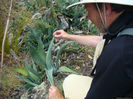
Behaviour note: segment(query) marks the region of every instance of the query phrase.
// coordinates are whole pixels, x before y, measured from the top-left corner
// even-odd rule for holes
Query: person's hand
[[[49,89],[49,99],[64,99],[63,95],[62,95],[57,87],[53,86],[52,85]]]
[[[70,40],[69,39],[70,34],[69,34],[63,30],[58,30],[53,33],[53,34],[55,38],[56,41],[58,41],[62,39],[66,40]]]

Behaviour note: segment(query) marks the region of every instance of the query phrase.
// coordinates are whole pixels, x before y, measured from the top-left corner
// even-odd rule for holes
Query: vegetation
[[[38,78],[37,80],[37,75],[39,78],[39,74],[36,73],[39,71],[35,71],[27,68],[30,67],[26,65],[27,73],[29,75],[25,76],[28,78],[25,78],[18,76],[17,77],[23,80],[28,83],[28,86],[30,83],[30,86],[34,87],[39,84],[43,81],[44,74],[46,74],[47,77],[50,82],[51,85],[54,85],[53,75],[56,75],[58,71],[63,72],[61,71],[69,72],[73,72],[73,71],[66,67],[63,67],[59,68],[59,57],[64,48],[68,45],[72,43],[73,42],[68,42],[64,44],[63,45],[57,53],[56,63],[55,67],[53,64],[54,64],[52,60],[52,47],[54,42],[54,38],[52,39],[53,32],[58,29],[66,29],[67,31],[71,31],[70,30],[68,26],[70,23],[74,23],[70,26],[75,29],[79,28],[83,29],[86,27],[81,25],[81,24],[86,22],[87,21],[83,20],[81,22],[79,18],[83,16],[81,16],[85,11],[83,8],[83,7],[78,8],[81,11],[77,11],[77,6],[75,9],[69,11],[65,9],[67,5],[65,4],[71,4],[72,2],[64,0],[57,0],[57,3],[58,7],[53,6],[53,3],[50,1],[45,0],[45,3],[44,1],[41,3],[45,5],[45,13],[42,14],[38,8],[42,8],[40,7],[43,5],[39,4],[39,1],[34,2],[30,2],[24,1],[25,4],[27,8],[30,12],[34,14],[32,17],[32,25],[29,25],[24,28],[27,29],[29,33],[27,33],[27,40],[26,38],[25,43],[27,46],[27,50],[29,51],[30,55],[35,63],[37,64],[40,69],[41,74],[40,79]],[[67,20],[65,24],[67,24],[67,26],[63,26],[64,22],[62,18],[57,18],[60,16],[64,17],[64,20],[67,16]],[[31,78],[34,76],[32,76],[27,72],[33,72],[31,73],[35,75],[34,77],[36,78]],[[38,80],[41,80],[41,82],[38,82]],[[29,87],[28,87],[29,89],[31,88]],[[69,16],[68,14],[69,12]],[[48,47],[49,45],[49,49]]]
[[[25,76],[26,77],[16,76],[17,77],[26,82],[28,84],[23,85],[22,87],[26,88],[28,90],[36,86],[41,84],[43,81],[45,74],[45,72],[48,79],[49,80],[51,85],[55,85],[54,84],[53,76],[57,74],[59,72],[64,72],[77,73],[65,66],[59,67],[59,57],[64,48],[68,45],[72,43],[73,42],[68,42],[62,45],[60,49],[57,54],[56,59],[56,66],[53,65],[52,58],[52,47],[54,39],[55,38],[53,38],[50,45],[47,53],[44,52],[43,44],[41,44],[41,41],[38,45],[37,49],[33,47],[31,47],[30,52],[31,55],[34,61],[30,67],[27,60],[26,59],[25,65],[26,67],[24,69],[20,68],[14,68],[14,70],[15,70]],[[38,64],[39,65],[38,66],[37,67],[34,63],[34,62]],[[40,67],[40,71],[38,67],[39,66]]]
[[[65,66],[60,66],[60,58],[63,51],[68,51],[78,52],[82,51],[87,47],[82,47],[78,44],[73,42],[63,42],[55,43],[54,41],[53,32],[59,29],[63,29],[68,32],[71,33],[76,33],[74,34],[81,32],[85,34],[90,34],[90,30],[92,34],[96,33],[95,34],[97,33],[96,27],[94,25],[88,26],[88,20],[86,17],[84,6],[77,6],[70,10],[67,10],[66,7],[71,4],[79,0],[23,0],[19,1],[15,0],[14,1],[13,9],[11,15],[11,20],[10,25],[8,31],[8,35],[6,41],[5,49],[6,54],[10,54],[10,58],[12,56],[14,57],[22,55],[28,54],[26,58],[25,56],[24,62],[22,59],[22,64],[19,66],[13,66],[8,69],[12,71],[17,71],[16,77],[25,82],[21,84],[18,86],[25,88],[26,90],[30,90],[34,87],[41,84],[46,76],[52,86],[53,84],[54,86],[54,77],[61,72],[76,73],[78,73],[69,68]],[[6,17],[3,19],[0,18],[0,33],[2,34],[4,30],[4,25],[2,24],[6,21]],[[7,0],[1,0],[0,4],[7,4]],[[1,12],[2,7],[0,7],[0,13],[3,17],[4,16],[3,11]],[[5,84],[5,76],[2,81],[3,81],[2,84]],[[56,53],[56,51],[53,50],[60,46]],[[4,35],[0,35],[1,41]],[[15,58],[16,62],[20,59]]]
[[[11,3],[7,3],[7,0],[1,0],[0,5],[1,5],[0,8],[0,17],[1,15],[0,20],[0,35],[1,33],[0,38],[0,48],[1,50],[3,35],[4,37],[4,27],[6,24],[5,25],[6,21],[6,20],[8,13],[7,15],[8,11],[7,9],[10,4]],[[8,36],[7,39],[5,43],[5,50],[8,54],[9,53],[9,49]]]

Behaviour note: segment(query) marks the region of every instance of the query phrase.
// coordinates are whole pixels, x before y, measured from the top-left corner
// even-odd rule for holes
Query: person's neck
[[[112,23],[123,13],[123,11],[119,13],[113,12],[112,13],[112,14],[109,19],[107,23],[108,23],[107,26],[108,29]]]
[[[110,24],[107,30],[107,34],[105,34],[103,38],[106,39],[110,39],[110,40],[116,37],[118,34],[120,32],[127,28],[133,28],[133,13],[129,11],[125,11],[122,13],[120,13],[112,17],[112,23],[110,19]]]

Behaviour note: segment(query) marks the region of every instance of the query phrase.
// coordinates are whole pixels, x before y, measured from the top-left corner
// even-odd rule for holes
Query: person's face
[[[85,4],[85,7],[88,13],[88,19],[90,19],[97,27],[99,31],[100,32],[104,33],[105,31],[104,27],[101,20],[100,16],[97,10],[97,9],[94,4]]]

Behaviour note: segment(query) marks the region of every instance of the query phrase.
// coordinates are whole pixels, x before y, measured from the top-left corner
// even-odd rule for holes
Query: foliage
[[[53,38],[49,46],[49,48],[47,54],[44,53],[43,44],[40,40],[38,40],[38,44],[37,48],[35,48],[32,46],[30,46],[30,54],[33,59],[38,65],[39,67],[40,65],[41,70],[39,71],[38,72],[39,68],[40,67],[36,68],[38,67],[34,64],[31,65],[33,66],[29,66],[28,62],[26,60],[25,65],[26,66],[25,69],[19,68],[17,68],[13,69],[20,73],[24,76],[26,77],[16,76],[17,77],[22,80],[26,82],[26,84],[21,87],[23,87],[27,89],[27,90],[31,89],[36,86],[40,84],[43,80],[44,76],[44,73],[46,73],[46,75],[48,79],[49,80],[51,85],[54,85],[54,82],[53,75],[57,74],[59,72],[63,72],[76,73],[76,72],[72,70],[65,66],[62,67],[62,65],[59,69],[59,57],[64,48],[68,45],[72,43],[73,42],[68,42],[62,45],[62,46],[58,52],[57,56],[56,57],[56,64],[57,62],[56,66],[53,65],[52,56],[52,48],[54,40],[54,38]],[[39,73],[40,71],[40,75]],[[45,72],[44,71],[45,69]]]
[[[97,28],[93,23],[90,27],[90,29],[91,33],[89,34],[96,35],[99,33]]]
[[[18,52],[21,47],[23,43],[23,37],[22,39],[23,35],[22,37],[23,29],[31,20],[31,16],[32,17],[30,13],[29,13],[25,10],[24,10],[20,12],[21,16],[18,16],[15,20],[15,22],[14,20],[11,26],[10,25],[11,28],[9,30],[10,34],[14,36],[10,39],[11,47],[14,51],[15,53],[19,53]],[[14,17],[16,17],[18,13],[14,12]],[[24,14],[25,13],[27,14]]]
[[[0,5],[0,17],[1,15],[0,20],[0,48],[1,50],[2,42],[4,34],[5,25],[8,13],[9,6],[10,2],[7,1],[9,0],[1,0],[0,3],[1,7]],[[9,40],[7,36],[5,44],[5,52],[8,53],[9,53],[9,44],[8,40]],[[8,2],[8,3],[7,4],[7,2]]]
[[[26,25],[30,22],[32,15],[32,14],[25,9],[24,8],[24,7],[19,5],[16,1],[17,0],[14,0],[13,3],[13,8],[11,13],[10,24],[8,31],[8,33],[5,44],[5,51],[8,55],[10,53],[10,49],[11,47],[16,54],[17,54],[23,43],[23,38],[25,37],[22,37],[23,30]],[[0,3],[1,4],[0,9],[0,34],[1,34],[0,37],[1,38],[0,41],[0,49],[1,47],[1,46],[3,38],[4,30],[8,12],[7,9],[9,9],[9,4],[11,3],[7,1],[9,0],[2,0]]]
[[[56,0],[59,6],[58,8],[54,8],[58,11],[67,18],[68,18],[68,23],[69,21],[70,27],[71,27],[75,30],[73,31],[78,30],[82,30],[86,32],[89,32],[87,31],[88,29],[88,19],[86,17],[87,12],[86,11],[84,8],[84,6],[76,6],[71,9],[67,10],[66,7],[71,4],[80,0]]]
[[[12,92],[14,87],[15,89],[17,86],[16,85],[20,84],[20,81],[15,77],[14,76],[15,74],[12,70],[12,69],[5,67],[3,67],[3,71],[0,71],[0,82],[1,80],[0,87],[1,87],[0,91],[0,95],[2,99],[6,99],[4,97],[4,95],[9,96],[10,96],[10,92]]]
[[[45,7],[43,6],[48,7],[49,7],[51,0],[28,0],[30,1],[24,0],[24,3],[28,10],[32,12],[34,14],[39,11],[40,11],[40,8]]]
[[[73,32],[77,30],[86,31],[84,32],[89,32],[88,27],[88,22],[85,14],[83,13],[86,13],[83,6],[77,6],[70,10],[66,10],[66,7],[72,3],[73,3],[79,0],[56,0],[55,4],[53,4],[52,0],[24,0],[24,3],[26,7],[26,10],[30,13],[32,13],[31,23],[26,26],[25,25],[25,24],[29,22],[29,17],[28,20],[21,26],[23,27],[25,26],[25,30],[27,30],[27,32],[25,32],[27,38],[26,39],[24,42],[28,51],[29,51],[30,55],[33,60],[35,64],[34,65],[36,67],[31,66],[30,67],[28,63],[26,60],[25,67],[26,65],[25,69],[27,70],[27,74],[25,75],[21,73],[25,77],[18,76],[16,76],[26,82],[26,85],[23,86],[27,89],[30,89],[35,86],[41,83],[44,80],[42,80],[45,75],[45,73],[47,77],[50,82],[51,85],[54,85],[54,74],[55,76],[58,72],[62,72],[77,73],[72,70],[64,66],[59,67],[59,61],[60,55],[65,48],[69,45],[72,44],[74,45],[72,42],[68,42],[62,45],[58,51],[56,56],[55,65],[52,59],[52,47],[54,43],[53,33],[55,30],[62,29],[67,30],[65,31]],[[80,46],[75,44],[75,50],[76,49],[80,48],[78,47]],[[37,71],[34,70],[35,67],[37,68]],[[42,74],[41,75],[37,74],[37,72]],[[18,35],[20,35],[21,32],[20,31]],[[19,72],[21,71],[16,70]]]
[[[72,43],[69,42],[68,44],[68,42],[62,45],[63,46],[59,49],[61,50],[58,50],[56,58],[56,66],[54,66],[52,59],[52,47],[54,42],[54,38],[53,38],[49,46],[47,53],[44,52],[43,44],[41,40],[39,39],[38,38],[37,43],[38,47],[34,48],[33,47],[32,45],[30,49],[29,47],[30,54],[34,61],[40,66],[42,66],[40,67],[44,70],[45,69],[49,82],[50,80],[51,85],[54,85],[53,76],[54,75],[56,74],[58,69],[59,69],[59,57],[64,48],[68,45]]]
[[[73,42],[72,45],[64,49],[64,51],[69,52],[71,52],[78,53],[82,51],[81,45],[75,42]]]
[[[25,6],[21,4],[21,5],[16,2],[14,2],[15,4],[13,5],[13,9],[11,15],[11,22],[8,32],[9,30],[9,39],[10,47],[17,55],[22,46],[24,39],[25,39],[24,28],[27,24],[30,24],[32,20],[32,16],[31,12],[27,11],[24,7]]]
[[[44,60],[46,60],[46,54],[44,49],[44,45],[41,38],[41,34],[38,30],[37,33],[35,29],[32,29],[32,27],[29,27],[30,31],[31,29],[31,34],[30,34],[27,36],[28,38],[27,42],[26,40],[27,44],[30,54],[30,56],[33,58],[34,62],[41,66],[41,67],[43,70],[45,66],[44,65],[46,64]]]
[[[86,11],[83,6],[79,7],[73,7],[73,9],[69,10],[66,9],[67,6],[79,0],[56,0],[55,4],[52,3],[52,0],[44,0],[43,1],[43,3],[38,2],[43,0],[40,0],[28,0],[30,1],[25,1],[25,4],[29,10],[35,12],[34,15],[37,13],[38,13],[42,14],[41,18],[41,22],[42,20],[43,22],[48,24],[52,27],[54,31],[58,29],[65,29],[69,30],[69,27],[65,26],[65,24],[69,24],[71,28],[72,27],[75,31],[76,29],[85,30],[87,33],[88,23],[85,13],[86,13]],[[31,8],[35,8],[36,10],[34,11],[29,9]],[[43,30],[42,28],[39,30]],[[42,4],[41,5],[41,6],[38,5]],[[33,6],[36,5],[36,7]],[[37,9],[39,8],[40,10]],[[43,13],[42,11],[43,8]],[[30,7],[29,6],[30,4]]]
[[[22,75],[24,76],[20,76],[16,75],[17,78],[21,79],[21,80],[26,82],[26,84],[20,85],[19,86],[24,88],[28,90],[29,90],[38,85],[42,83],[43,81],[44,75],[44,71],[40,71],[38,67],[37,69],[37,67],[34,63],[34,61],[31,66],[29,64],[27,60],[25,62],[25,68],[11,68],[16,71]]]
[[[23,69],[23,58],[22,61],[20,62],[19,60],[19,65],[21,64],[21,67],[20,67],[12,62],[12,65],[7,65],[11,67],[13,65],[18,67],[20,68],[12,68],[20,74],[15,76],[19,78],[25,83],[22,83],[21,87],[25,88],[28,90],[32,89],[33,87],[40,84],[46,76],[49,80],[52,85],[54,84],[54,78],[57,74],[61,72],[76,73],[76,72],[70,69],[65,66],[60,66],[60,59],[62,51],[68,51],[79,52],[83,50],[79,44],[76,44],[72,42],[68,42],[62,45],[56,55],[56,58],[54,62],[53,61],[52,56],[53,58],[53,52],[50,52],[54,49],[51,46],[49,49],[49,45],[56,45],[52,39],[53,37],[53,33],[55,30],[62,29],[70,33],[75,33],[75,31],[84,31],[85,34],[88,34],[88,32],[92,31],[92,33],[97,33],[95,25],[90,27],[92,28],[88,29],[88,22],[86,16],[86,11],[85,11],[83,6],[81,6],[73,7],[72,9],[68,10],[64,9],[70,4],[73,3],[78,0],[56,0],[55,4],[53,4],[52,0],[12,0],[14,1],[13,8],[11,16],[10,25],[8,32],[8,33],[5,46],[5,51],[6,53],[10,53],[10,49],[11,49],[18,55],[22,55],[22,58],[26,54],[22,53],[25,51],[25,53],[29,52],[31,57],[33,60],[32,64],[28,61],[29,59],[25,60],[25,66]],[[20,82],[20,81],[15,78],[14,77],[14,72],[10,70],[9,71],[7,66],[5,71],[1,73],[2,76],[0,77],[2,85],[4,84],[5,85],[2,90],[0,96],[9,93],[9,97],[11,95],[10,93],[12,92],[12,88],[21,83]],[[9,3],[11,3],[7,0],[0,0],[0,33],[0,49],[2,44],[1,42],[3,37],[5,22],[6,24],[7,13],[8,7],[9,9]],[[46,65],[46,59],[49,60]],[[69,44],[69,48],[67,47]],[[49,56],[48,54],[49,51]],[[21,56],[20,59],[21,61]]]
[[[75,43],[73,42],[69,41],[71,42],[67,42],[63,44],[60,48],[61,49],[57,52],[56,61],[56,69],[58,69],[59,65],[60,54],[62,53],[62,52],[68,45],[73,44]]]
[[[64,48],[68,46],[68,45],[72,43],[73,42],[68,42],[64,43],[58,51],[57,53],[56,60],[56,66],[53,65],[52,58],[52,54],[51,56],[52,51],[52,47],[54,40],[54,38],[53,38],[49,46],[49,47],[46,58],[46,65],[45,69],[46,67],[46,72],[48,79],[49,80],[51,85],[54,85],[53,75],[54,75],[58,72],[64,72],[75,73],[77,73],[65,66],[63,68],[62,65],[59,69],[59,57]]]
[[[29,9],[27,10],[35,12],[33,16],[34,16],[33,24],[32,27],[30,26],[27,27],[29,31],[27,41],[31,41],[32,43],[30,45],[34,45],[32,46],[36,47],[36,41],[34,39],[38,38],[36,37],[37,34],[42,36],[38,39],[41,39],[44,45],[44,48],[46,52],[47,50],[49,45],[51,40],[52,40],[52,36],[54,31],[60,29],[65,29],[66,31],[70,31],[70,33],[80,29],[80,30],[88,32],[90,30],[86,29],[88,28],[88,23],[87,19],[84,14],[85,12],[84,7],[74,7],[74,8],[70,10],[66,10],[66,7],[71,4],[77,1],[78,0],[56,0],[56,4],[54,6],[51,1],[47,0],[43,0],[43,2],[44,3],[40,4],[39,3],[40,0],[31,0],[27,1],[25,0],[25,6]],[[43,12],[42,14],[40,9],[39,11],[38,8],[41,9],[45,8]],[[32,35],[35,33],[31,33],[34,31],[36,34],[36,35]],[[35,8],[35,11],[33,11],[33,8]],[[38,14],[41,17],[37,17]],[[37,5],[36,6],[36,7],[33,6]],[[46,5],[47,3],[47,7]],[[29,43],[28,45],[29,47]]]

